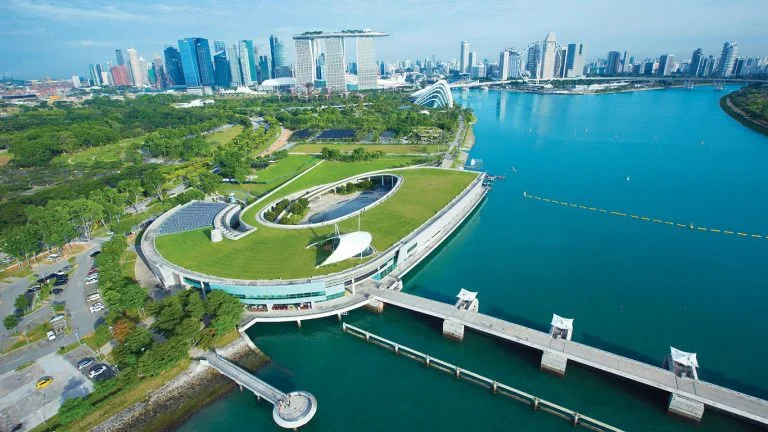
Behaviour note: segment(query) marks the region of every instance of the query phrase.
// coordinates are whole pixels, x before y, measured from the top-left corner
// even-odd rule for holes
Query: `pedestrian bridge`
[[[480,313],[457,308],[452,305],[397,291],[376,289],[369,292],[373,301],[382,302],[377,306],[380,311],[387,304],[443,319],[454,328],[460,325],[463,336],[463,327],[536,349],[543,352],[542,369],[560,368],[564,375],[567,360],[569,360],[671,393],[669,412],[700,421],[705,405],[763,425],[768,425],[768,401],[735,391],[704,381],[677,376],[671,371],[566,339],[553,338],[550,334]]]
[[[262,398],[274,405],[273,418],[280,427],[295,429],[308,423],[316,413],[317,407],[317,402],[314,396],[307,392],[297,391],[285,393],[268,384],[215,352],[206,354],[201,360],[202,364],[214,368],[234,381],[242,388],[246,388],[252,392],[260,399]]]

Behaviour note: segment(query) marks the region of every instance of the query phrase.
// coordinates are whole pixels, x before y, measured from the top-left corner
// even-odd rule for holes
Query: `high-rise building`
[[[356,72],[358,81],[357,90],[364,90],[377,89],[377,68],[375,56],[375,49],[374,38],[368,37],[359,37],[355,39],[356,43]]]
[[[184,75],[181,57],[179,52],[176,48],[168,46],[164,50],[164,57],[166,73],[168,78],[168,86],[176,86],[185,85]]]
[[[251,76],[250,61],[250,55],[249,50],[245,41],[241,40],[239,43],[239,53],[240,69],[242,74],[243,80],[243,85],[247,86],[252,85],[253,80]]]
[[[259,63],[258,80],[259,84],[266,80],[271,78],[271,72],[270,57],[265,55],[261,55],[263,56],[259,56]],[[298,83],[298,77],[297,80]]]
[[[478,64],[478,56],[476,51],[472,51],[469,53],[468,62],[468,71],[471,72],[471,68],[476,65]]]
[[[167,75],[164,68],[163,61],[161,57],[157,55],[153,57],[153,67],[155,74],[155,83],[157,88],[164,89],[168,87]]]
[[[631,73],[632,71],[632,61],[629,52],[625,50],[622,57],[621,63],[621,67],[620,72],[623,73]]]
[[[604,74],[606,76],[615,76],[619,74],[621,66],[621,56],[620,52],[616,51],[609,51],[606,62],[606,66]]]
[[[520,64],[521,60],[521,53],[514,49],[509,49],[509,66],[508,79],[519,79],[521,76]]]
[[[719,57],[717,72],[718,76],[723,77],[731,76],[733,73],[734,66],[738,52],[738,43],[732,41],[728,41],[724,43],[720,58]]]
[[[345,62],[345,58],[344,39],[339,36],[324,39],[325,57],[326,64],[324,74],[324,79],[326,83],[326,87],[332,91],[346,91]]]
[[[230,71],[230,81],[232,86],[239,86],[243,84],[243,79],[242,74],[240,68],[240,62],[237,45],[233,44],[232,46],[228,48],[228,56]]]
[[[210,46],[208,40],[204,38],[194,38],[195,47],[200,73],[200,84],[206,86],[214,85],[214,72],[211,53],[210,52]]]
[[[100,74],[101,78],[102,86],[107,86],[114,85],[114,84],[111,79],[110,73],[106,71],[102,71]]]
[[[586,53],[585,48],[583,43],[572,43],[567,46],[566,63],[566,77],[580,77],[584,75],[584,70]]]
[[[541,50],[541,43],[535,43],[528,48],[528,52],[527,56],[525,69],[528,71],[530,77],[538,79],[540,74]]]
[[[258,68],[259,70],[258,61],[259,57],[258,55],[258,51],[254,44],[252,40],[244,40],[240,42],[245,44],[248,54],[249,63],[250,77],[252,82],[258,81]]]
[[[230,62],[227,58],[225,50],[222,50],[213,56],[215,80],[215,85],[224,88],[231,86],[231,77]]]
[[[509,77],[509,70],[510,54],[510,50],[506,49],[500,53],[499,58],[499,80],[506,81]]]
[[[296,77],[296,83],[297,87],[303,86],[307,84],[314,84],[317,75],[316,72],[316,52],[315,54],[316,42],[312,39],[295,39],[295,45],[297,58],[295,71]]]
[[[660,55],[659,61],[659,65],[657,70],[657,74],[661,76],[667,76],[671,74],[673,70],[675,61],[674,63],[675,56],[671,54]]]
[[[694,49],[689,66],[688,74],[695,77],[697,76],[701,76],[702,70],[702,66],[704,65],[704,61],[703,52],[701,48],[699,48],[695,50]]]
[[[190,86],[197,86],[201,85],[199,68],[196,51],[194,40],[194,38],[185,38],[187,39],[178,40],[179,52],[181,60],[185,85]]]
[[[542,45],[541,69],[539,78],[546,80],[551,79],[555,76],[555,66],[557,53],[555,33],[549,31]]]
[[[81,85],[81,80],[79,76],[77,75],[73,75],[71,78],[74,88],[79,88]]]
[[[133,81],[133,85],[136,87],[143,87],[147,84],[144,80],[145,73],[142,72],[138,54],[135,49],[131,48],[126,50],[128,59],[128,64],[131,74]]]
[[[567,62],[567,49],[563,47],[564,48],[558,48],[558,55],[556,56],[555,69],[555,78],[565,78],[565,66]]]
[[[89,67],[89,71],[91,82],[93,86],[99,86],[100,84],[100,76],[101,75],[97,74],[96,68],[94,64],[90,64]]]
[[[117,63],[117,65],[121,66],[126,64],[125,63],[123,53],[121,49],[116,49],[115,52]]]
[[[128,67],[125,65],[117,65],[110,68],[110,71],[112,76],[112,80],[115,86],[130,86],[131,84],[128,74]]]
[[[219,40],[215,40],[214,43],[214,54],[217,54],[226,50],[225,43],[224,41]]]
[[[269,40],[271,56],[272,64],[272,69],[271,74],[274,78],[278,76],[277,71],[287,65],[285,57],[284,45],[275,35],[271,35]]]
[[[469,52],[470,46],[468,41],[462,41],[461,44],[459,72],[462,73],[469,73],[470,62],[469,59]]]

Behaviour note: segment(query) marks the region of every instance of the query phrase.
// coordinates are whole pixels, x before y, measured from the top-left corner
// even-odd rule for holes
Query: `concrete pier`
[[[450,319],[445,319],[443,323],[442,331],[444,336],[450,339],[458,341],[462,341],[464,336],[464,326],[458,322]]]
[[[377,299],[372,299],[363,307],[366,309],[375,313],[382,313],[384,309],[384,302],[381,301]]]
[[[541,370],[558,376],[563,377],[565,374],[567,362],[567,358],[556,353],[551,351],[543,351],[540,367]]]
[[[680,417],[684,419],[696,422],[700,422],[703,416],[705,408],[703,403],[673,393],[670,395],[667,413],[674,416]]]

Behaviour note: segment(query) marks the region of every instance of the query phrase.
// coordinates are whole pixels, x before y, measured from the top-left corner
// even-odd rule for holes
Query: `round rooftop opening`
[[[401,186],[402,177],[392,174],[365,174],[345,179],[335,183],[293,194],[269,205],[259,215],[260,222],[273,226],[292,228],[302,228],[322,226],[333,224],[357,215],[363,211],[380,203],[392,195]]]

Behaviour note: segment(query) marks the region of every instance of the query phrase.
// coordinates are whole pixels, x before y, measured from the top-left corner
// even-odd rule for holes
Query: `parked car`
[[[95,362],[95,359],[89,357],[87,358],[82,359],[77,363],[77,367],[80,371],[81,370],[91,365]]]
[[[54,287],[59,286],[66,285],[68,281],[66,280],[57,280],[53,285]]]
[[[89,308],[92,313],[95,313],[100,311],[104,309],[104,305],[101,303],[96,303]]]
[[[87,296],[86,300],[89,302],[100,300],[101,298],[99,293],[95,293],[88,296]]]
[[[101,253],[102,252],[98,250],[93,252],[90,255],[90,257],[95,257]]]
[[[89,274],[86,279],[86,280],[97,279],[98,279],[99,274],[98,272],[94,272],[94,273]]]
[[[98,279],[91,279],[93,280],[88,280],[84,283],[87,285],[89,285],[94,284],[98,282]]]
[[[31,288],[30,288],[26,290],[25,294],[30,295],[34,295],[36,291]]]
[[[51,376],[47,376],[39,379],[36,384],[36,389],[40,390],[46,387],[55,381],[54,380]]]
[[[61,288],[56,288],[52,289],[52,294],[57,295],[59,295],[63,293],[63,289]]]
[[[62,276],[66,274],[66,272],[62,269],[63,270],[59,270],[54,273],[57,274],[55,275]]]
[[[56,339],[56,336],[54,332],[52,331],[48,331],[47,334],[46,334],[49,341],[52,341]]]
[[[40,291],[41,289],[41,285],[34,285],[29,288],[29,289],[33,291]]]
[[[88,373],[89,378],[94,378],[107,370],[107,366],[102,364],[95,366],[90,370],[89,375]]]

